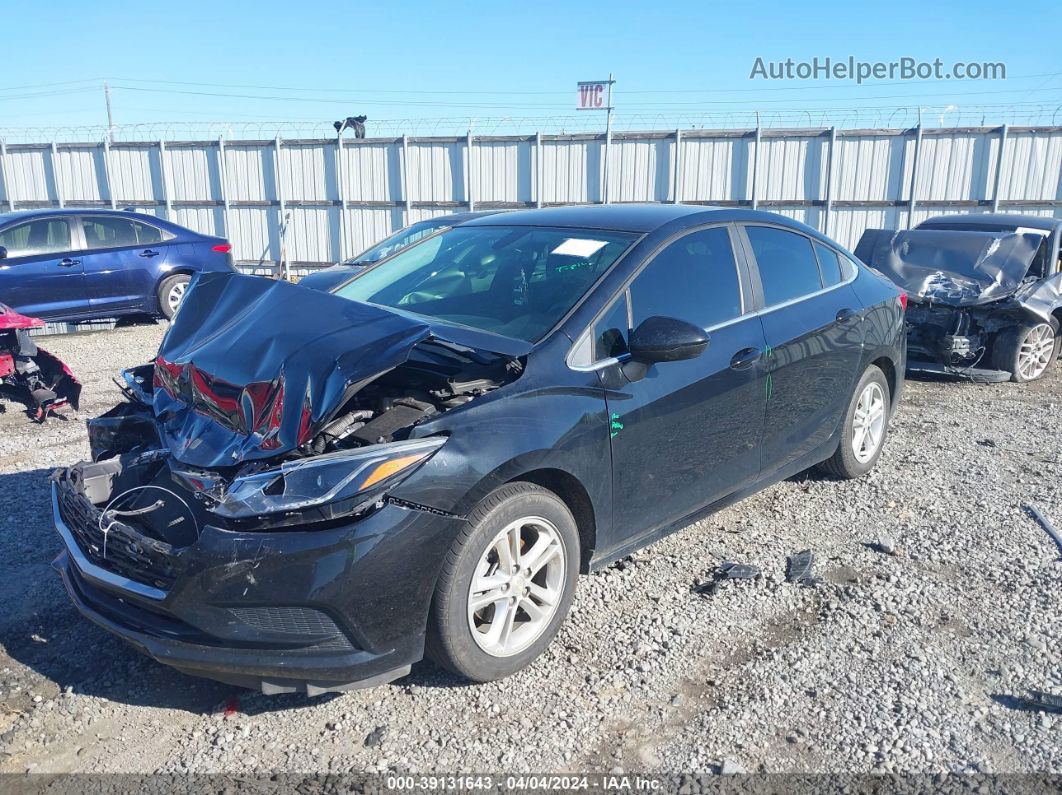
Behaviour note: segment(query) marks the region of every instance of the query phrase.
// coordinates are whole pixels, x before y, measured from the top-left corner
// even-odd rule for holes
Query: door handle
[[[746,348],[735,353],[730,362],[730,368],[737,370],[742,370],[747,369],[757,363],[761,357],[761,351],[756,348]]]
[[[160,252],[148,249],[143,251],[139,255],[140,257],[149,258],[157,256]]]
[[[854,310],[847,308],[839,310],[836,316],[836,321],[839,323],[846,323],[857,317],[857,314]]]
[[[80,260],[68,258],[63,258],[65,259],[60,260],[58,264],[59,267],[72,267],[80,264]]]

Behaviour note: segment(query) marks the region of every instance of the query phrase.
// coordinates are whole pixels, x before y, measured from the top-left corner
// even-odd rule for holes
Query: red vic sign
[[[578,82],[577,87],[577,110],[592,110],[607,109],[607,81],[596,81],[592,82]]]

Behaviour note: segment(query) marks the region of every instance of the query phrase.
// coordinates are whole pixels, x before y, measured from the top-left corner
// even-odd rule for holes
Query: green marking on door
[[[771,399],[773,392],[773,374],[769,369],[765,381],[765,392],[767,402]],[[768,369],[770,366],[770,360],[773,355],[773,348],[769,345],[765,345],[764,354],[765,358],[768,362]]]
[[[618,414],[612,413],[610,416],[610,438],[615,438],[624,427],[623,423],[620,419]]]

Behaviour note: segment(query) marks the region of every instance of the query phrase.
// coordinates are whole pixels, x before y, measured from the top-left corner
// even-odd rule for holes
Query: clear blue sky
[[[618,111],[650,113],[857,106],[1041,103],[1052,108],[1062,105],[1062,3],[1057,1],[1010,3],[970,1],[958,3],[914,2],[865,3],[731,2],[723,4],[692,0],[650,2],[334,3],[302,2],[81,2],[52,0],[9,6],[0,83],[0,127],[104,124],[103,79],[111,81],[115,123],[180,120],[333,119],[364,112],[373,120],[419,117],[457,117],[574,115],[574,82],[615,74]],[[1005,62],[1007,81],[941,81],[855,87],[835,82],[749,80],[753,61],[850,56],[869,61],[891,61],[907,55],[922,60]]]

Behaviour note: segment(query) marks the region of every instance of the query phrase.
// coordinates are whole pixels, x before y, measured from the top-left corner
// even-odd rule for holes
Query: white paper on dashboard
[[[589,257],[606,244],[606,241],[587,239],[569,238],[564,241],[551,252],[553,254],[580,257]]]

